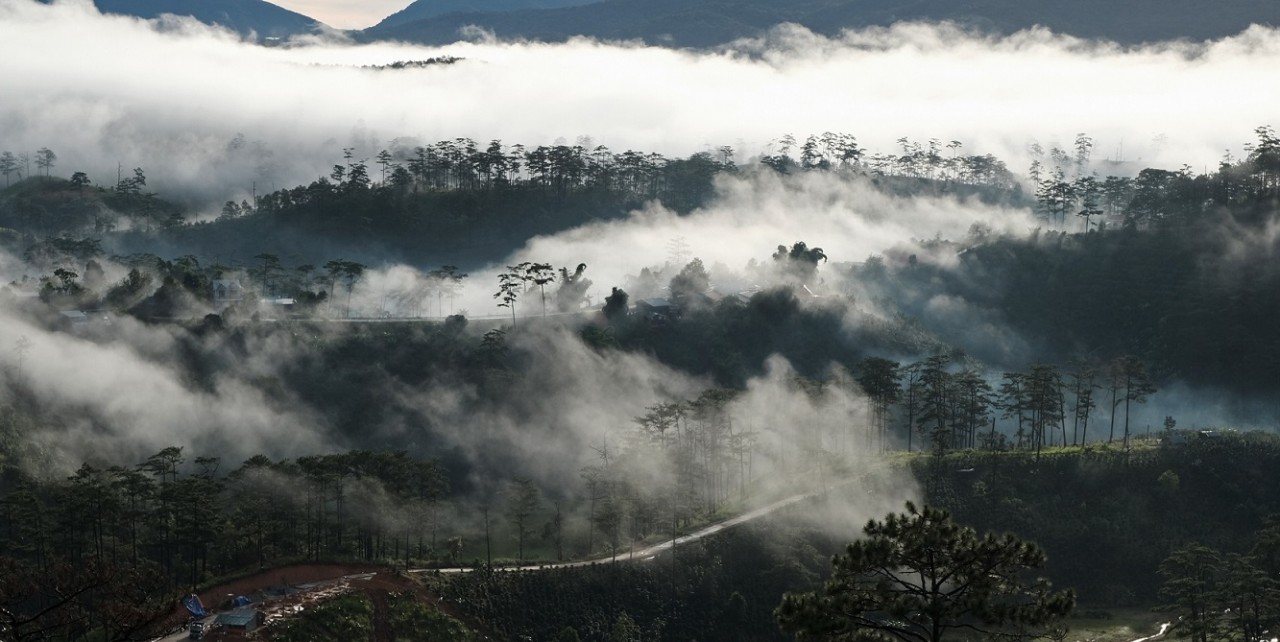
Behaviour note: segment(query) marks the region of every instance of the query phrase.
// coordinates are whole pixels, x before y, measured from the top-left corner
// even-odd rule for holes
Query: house
[[[245,292],[238,280],[230,279],[214,279],[211,284],[211,292],[210,299],[211,303],[215,309],[221,309],[242,302],[245,296]]]
[[[662,298],[649,298],[638,300],[636,304],[636,312],[649,322],[657,324],[664,323],[670,320],[675,313],[676,309],[668,299]]]
[[[242,636],[256,629],[260,623],[261,617],[258,611],[250,607],[243,607],[227,613],[219,614],[214,621],[214,626],[235,635]]]
[[[110,325],[112,321],[109,313],[102,311],[67,310],[59,313],[58,322],[61,329],[75,333],[79,333],[88,331],[95,326]]]
[[[278,297],[276,298],[264,298],[260,300],[259,305],[260,310],[278,316],[288,316],[295,310],[297,302],[296,299],[289,297]]]
[[[68,328],[75,330],[82,328],[88,325],[90,321],[89,316],[82,311],[76,310],[60,311],[61,322]]]

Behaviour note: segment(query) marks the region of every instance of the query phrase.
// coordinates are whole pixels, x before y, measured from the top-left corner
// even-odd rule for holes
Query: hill
[[[153,19],[165,14],[193,17],[203,23],[225,27],[243,35],[255,34],[261,38],[282,38],[310,32],[323,25],[313,18],[283,8],[262,0],[94,0],[101,12],[133,16],[146,19]]]
[[[546,9],[575,6],[589,3],[592,0],[417,0],[408,6],[382,20],[375,28],[384,28],[459,12],[466,13],[512,11],[526,9]]]
[[[681,47],[713,47],[741,38],[755,36],[780,23],[798,23],[820,34],[835,35],[843,30],[888,25],[903,21],[949,21],[984,32],[1009,33],[1039,25],[1077,37],[1106,39],[1128,44],[1178,39],[1203,40],[1235,35],[1252,24],[1280,25],[1280,4],[1263,0],[1228,0],[1210,5],[1186,1],[1128,0],[1117,2],[1098,0],[1058,3],[1046,1],[982,0],[960,3],[943,0],[804,0],[782,3],[765,0],[608,0],[588,5],[553,9],[528,9],[500,12],[459,12],[411,22],[384,23],[364,32],[369,39],[394,39],[436,44],[456,41],[461,27],[472,25],[491,30],[499,37],[559,41],[578,35],[607,39],[639,39],[648,43]]]

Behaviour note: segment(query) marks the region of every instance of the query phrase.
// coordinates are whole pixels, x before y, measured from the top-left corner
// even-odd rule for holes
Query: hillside
[[[1160,600],[1160,563],[1193,541],[1228,560],[1280,535],[1276,437],[1259,431],[1201,430],[1207,426],[1274,427],[1280,281],[1274,220],[1280,192],[1280,138],[1263,126],[1249,154],[1202,175],[1147,168],[1134,177],[1093,177],[1088,159],[1052,154],[1031,195],[993,156],[950,156],[906,140],[903,155],[869,153],[834,132],[744,165],[706,152],[683,158],[579,146],[486,146],[463,139],[378,156],[378,168],[351,156],[325,179],[227,204],[213,221],[192,222],[148,187],[141,167],[109,187],[92,185],[84,174],[22,178],[0,191],[0,240],[26,275],[6,291],[11,351],[0,390],[0,606],[19,613],[27,594],[80,585],[96,610],[56,609],[7,626],[31,640],[39,627],[106,631],[106,615],[133,603],[127,626],[150,631],[184,588],[300,560],[448,567],[623,557],[748,508],[850,481],[855,510],[806,502],[641,564],[459,576],[429,587],[466,622],[517,639],[783,639],[771,621],[781,593],[819,585],[830,557],[862,521],[915,498],[952,511],[959,523],[1037,541],[1051,556],[1045,572],[1098,616]],[[1010,210],[928,239],[903,239],[857,263],[815,225],[794,225],[814,247],[786,232],[737,241],[753,253],[742,272],[695,257],[678,237],[663,265],[626,259],[623,236],[593,235],[560,253],[536,246],[495,271],[477,237],[499,244],[621,225],[652,225],[654,216],[621,218],[635,203],[663,202],[665,221],[711,229],[721,201],[736,191],[768,188],[801,212],[806,189],[853,195],[909,223],[922,202],[958,216],[957,204]],[[365,264],[348,250],[398,242],[403,249],[449,247],[473,262],[431,269]],[[340,609],[359,637],[396,608],[377,591]],[[305,256],[281,240],[280,231],[325,241]],[[450,624],[408,600],[406,619]],[[303,619],[294,640],[334,626]],[[1001,216],[1041,227],[1000,232]],[[840,519],[824,532],[804,518],[821,515]],[[582,256],[589,244],[611,248],[611,256]],[[50,149],[35,157],[49,175]]]
[[[198,0],[96,0],[95,4],[102,12],[134,16],[147,19],[156,18],[163,14],[190,16],[206,24],[222,26],[243,35],[256,34],[261,38],[283,38],[313,31],[322,25],[317,20],[261,0],[219,0],[211,2]]]
[[[1025,453],[960,452],[944,457],[918,456],[900,459],[926,488],[927,501],[950,511],[957,521],[980,532],[1009,533],[1040,543],[1048,554],[1047,574],[1056,587],[1071,587],[1078,593],[1080,618],[1122,619],[1122,610],[1159,604],[1160,562],[1179,547],[1196,540],[1226,554],[1243,553],[1268,533],[1268,518],[1278,507],[1274,481],[1276,442],[1270,435],[1229,432],[1200,436],[1178,433],[1188,439],[1180,446],[1158,446],[1153,440],[1128,451],[1104,447],[1060,450],[1037,458]],[[841,511],[842,499],[815,500],[680,550],[675,565],[666,553],[651,562],[519,573],[480,572],[453,576],[438,583],[441,595],[468,615],[515,639],[551,639],[568,626],[585,640],[606,640],[623,617],[647,639],[786,640],[774,626],[773,611],[780,592],[819,585],[828,574],[830,554],[852,537],[857,525],[825,530],[806,526],[806,517]],[[1073,639],[1084,639],[1090,623],[1074,620],[1068,623]]]
[[[459,12],[466,13],[511,11],[525,9],[546,9],[575,6],[587,4],[592,0],[417,0],[405,8],[385,18],[375,28],[399,25]]]
[[[681,47],[709,47],[756,35],[773,26],[785,22],[800,24],[820,34],[834,35],[845,29],[890,25],[902,21],[950,21],[982,31],[1009,33],[1038,25],[1078,37],[1107,39],[1127,44],[1176,39],[1201,40],[1232,36],[1253,24],[1280,25],[1280,4],[1258,0],[1228,0],[1210,5],[1185,1],[1129,0],[1122,2],[1095,0],[1061,3],[1044,1],[981,0],[965,3],[929,0],[805,0],[783,3],[760,0],[609,0],[588,5],[556,9],[454,13],[412,22],[385,23],[363,32],[369,39],[394,39],[436,44],[456,41],[461,27],[475,25],[493,31],[498,37],[561,41],[576,35],[608,39],[641,39],[648,43]]]

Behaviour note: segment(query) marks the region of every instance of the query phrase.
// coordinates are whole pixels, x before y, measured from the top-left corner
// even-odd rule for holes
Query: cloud
[[[945,27],[905,25],[826,38],[790,26],[712,53],[580,40],[559,44],[476,42],[431,48],[391,43],[359,45],[319,37],[271,49],[245,43],[232,34],[181,20],[155,23],[98,14],[86,0],[45,5],[26,0],[0,0],[0,73],[6,92],[0,107],[0,149],[22,152],[48,146],[58,152],[57,172],[86,171],[99,184],[111,184],[118,168],[146,167],[148,187],[198,206],[326,176],[346,146],[368,159],[396,137],[424,142],[461,137],[538,145],[587,134],[607,146],[683,155],[727,144],[746,156],[768,149],[771,140],[785,133],[849,132],[873,150],[892,151],[898,138],[962,140],[965,153],[994,153],[1023,168],[1027,142],[1066,146],[1081,131],[1096,137],[1096,157],[1140,157],[1156,163],[1209,165],[1273,116],[1280,93],[1280,32],[1259,28],[1216,43],[1122,48],[1033,31],[992,39]],[[594,303],[641,268],[666,262],[671,239],[683,238],[689,254],[750,280],[749,260],[765,261],[776,246],[802,240],[840,261],[857,261],[915,238],[960,238],[974,223],[1017,234],[1033,226],[1028,211],[946,196],[907,199],[888,195],[864,181],[814,174],[788,178],[762,174],[720,178],[716,200],[683,217],[655,203],[626,217],[529,240],[524,249],[472,275],[455,306],[474,315],[499,314],[492,296],[500,266],[529,259],[567,266],[587,263]],[[268,397],[254,383],[293,358],[296,345],[263,343],[240,371],[197,385],[167,360],[179,353],[177,335],[121,320],[117,341],[101,343],[43,331],[15,316],[0,317],[0,347],[26,334],[34,341],[25,373],[40,400],[86,410],[63,445],[71,452],[111,452],[134,458],[173,444],[288,455],[340,447],[316,412]],[[520,381],[513,391],[527,398],[520,404],[471,417],[467,400],[476,392],[458,384],[431,391],[396,389],[397,398],[478,459],[499,451],[498,443],[525,454],[549,483],[570,483],[587,445],[657,401],[695,394],[707,384],[635,355],[591,352],[570,336],[519,335],[539,377]],[[829,400],[819,407],[787,387],[786,366],[775,362],[740,401],[753,417],[780,407],[792,414],[774,424],[802,424],[841,416],[857,398]],[[420,274],[409,266],[372,269],[356,293],[353,309],[381,310],[388,294],[420,288]],[[926,305],[939,319],[961,315],[1001,338],[998,319],[960,299],[936,299]],[[460,56],[461,63],[393,71],[360,67],[441,56]],[[1012,336],[992,350],[1020,344]]]
[[[219,372],[208,382],[194,381],[183,365],[184,341],[194,340],[180,328],[149,327],[123,316],[112,319],[108,341],[48,330],[6,310],[0,311],[0,344],[7,354],[16,355],[18,341],[25,339],[28,346],[22,353],[20,366],[11,359],[5,376],[25,390],[26,403],[36,403],[46,424],[29,437],[42,445],[58,467],[73,468],[87,459],[102,464],[130,464],[171,445],[184,447],[189,454],[216,454],[234,462],[236,457],[262,453],[275,455],[327,451],[335,441],[324,433],[325,420],[307,409],[290,405],[287,399],[272,399],[253,382],[253,374],[260,372],[265,353],[244,360],[238,367]],[[59,470],[40,470],[35,473],[56,475]]]
[[[85,170],[96,182],[110,184],[118,164],[147,167],[153,189],[199,202],[217,202],[251,190],[290,186],[326,174],[346,146],[369,158],[395,138],[412,137],[424,142],[461,137],[536,145],[586,135],[607,146],[682,155],[728,144],[748,155],[764,150],[776,136],[834,131],[851,133],[872,150],[892,151],[897,138],[962,140],[966,152],[993,153],[1023,169],[1027,142],[1068,147],[1077,132],[1089,132],[1097,142],[1095,156],[1199,168],[1211,165],[1227,147],[1238,151],[1252,128],[1275,116],[1268,108],[1280,94],[1280,80],[1271,72],[1280,62],[1280,35],[1259,27],[1232,38],[1202,45],[1170,44],[1124,49],[1034,30],[1003,38],[978,37],[952,28],[910,24],[825,38],[791,26],[713,53],[578,40],[562,44],[479,42],[427,47],[390,43],[359,45],[310,40],[296,46],[265,48],[242,42],[231,34],[189,22],[155,24],[96,13],[86,0],[43,5],[29,0],[0,0],[0,77],[5,77],[6,99],[0,107],[0,147],[17,151],[49,146],[59,154],[59,171]],[[359,67],[447,55],[464,58],[461,63],[390,72]],[[228,146],[241,132],[249,144],[232,150]]]
[[[613,286],[623,286],[644,267],[662,267],[671,259],[672,242],[683,245],[684,261],[697,257],[726,280],[726,294],[755,285],[768,287],[767,269],[748,270],[749,262],[768,263],[777,246],[801,241],[824,250],[831,262],[819,267],[819,274],[830,280],[823,290],[829,294],[853,293],[840,280],[840,262],[860,261],[915,238],[962,238],[975,223],[1000,233],[1025,234],[1036,225],[1030,212],[1022,208],[991,204],[951,195],[902,197],[884,193],[868,180],[815,172],[785,177],[768,171],[740,176],[722,176],[716,184],[716,196],[704,207],[682,216],[654,202],[620,220],[598,221],[552,235],[531,238],[520,250],[489,267],[473,270],[456,305],[476,317],[510,312],[496,306],[497,275],[508,265],[528,261],[571,267],[584,262],[588,267],[584,274],[594,282],[589,294],[594,307],[600,307]],[[541,310],[531,294],[517,302],[519,315]],[[669,265],[661,280],[663,286],[683,265]]]

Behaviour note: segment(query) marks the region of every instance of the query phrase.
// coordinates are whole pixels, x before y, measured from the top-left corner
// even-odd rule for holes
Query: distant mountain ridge
[[[550,9],[588,4],[596,0],[416,0],[412,4],[382,20],[373,28],[384,28],[455,13],[502,12],[529,9]]]
[[[1184,0],[983,0],[661,0],[607,0],[579,6],[545,9],[452,13],[409,22],[387,22],[369,29],[362,34],[368,39],[392,39],[441,45],[458,40],[461,27],[476,26],[492,31],[500,38],[522,38],[558,42],[577,35],[608,39],[638,39],[653,44],[681,47],[709,47],[760,34],[772,26],[786,22],[798,23],[818,33],[836,35],[843,29],[890,25],[902,21],[950,21],[985,32],[1008,33],[1038,25],[1078,37],[1107,39],[1126,44],[1182,39],[1203,40],[1235,35],[1252,24],[1280,25],[1280,0],[1219,0],[1213,3]]]
[[[261,38],[285,38],[298,34],[309,33],[324,25],[315,19],[283,8],[262,0],[95,0],[95,4],[101,12],[152,19],[164,14],[193,17],[203,23],[225,27],[243,35],[256,34]]]

